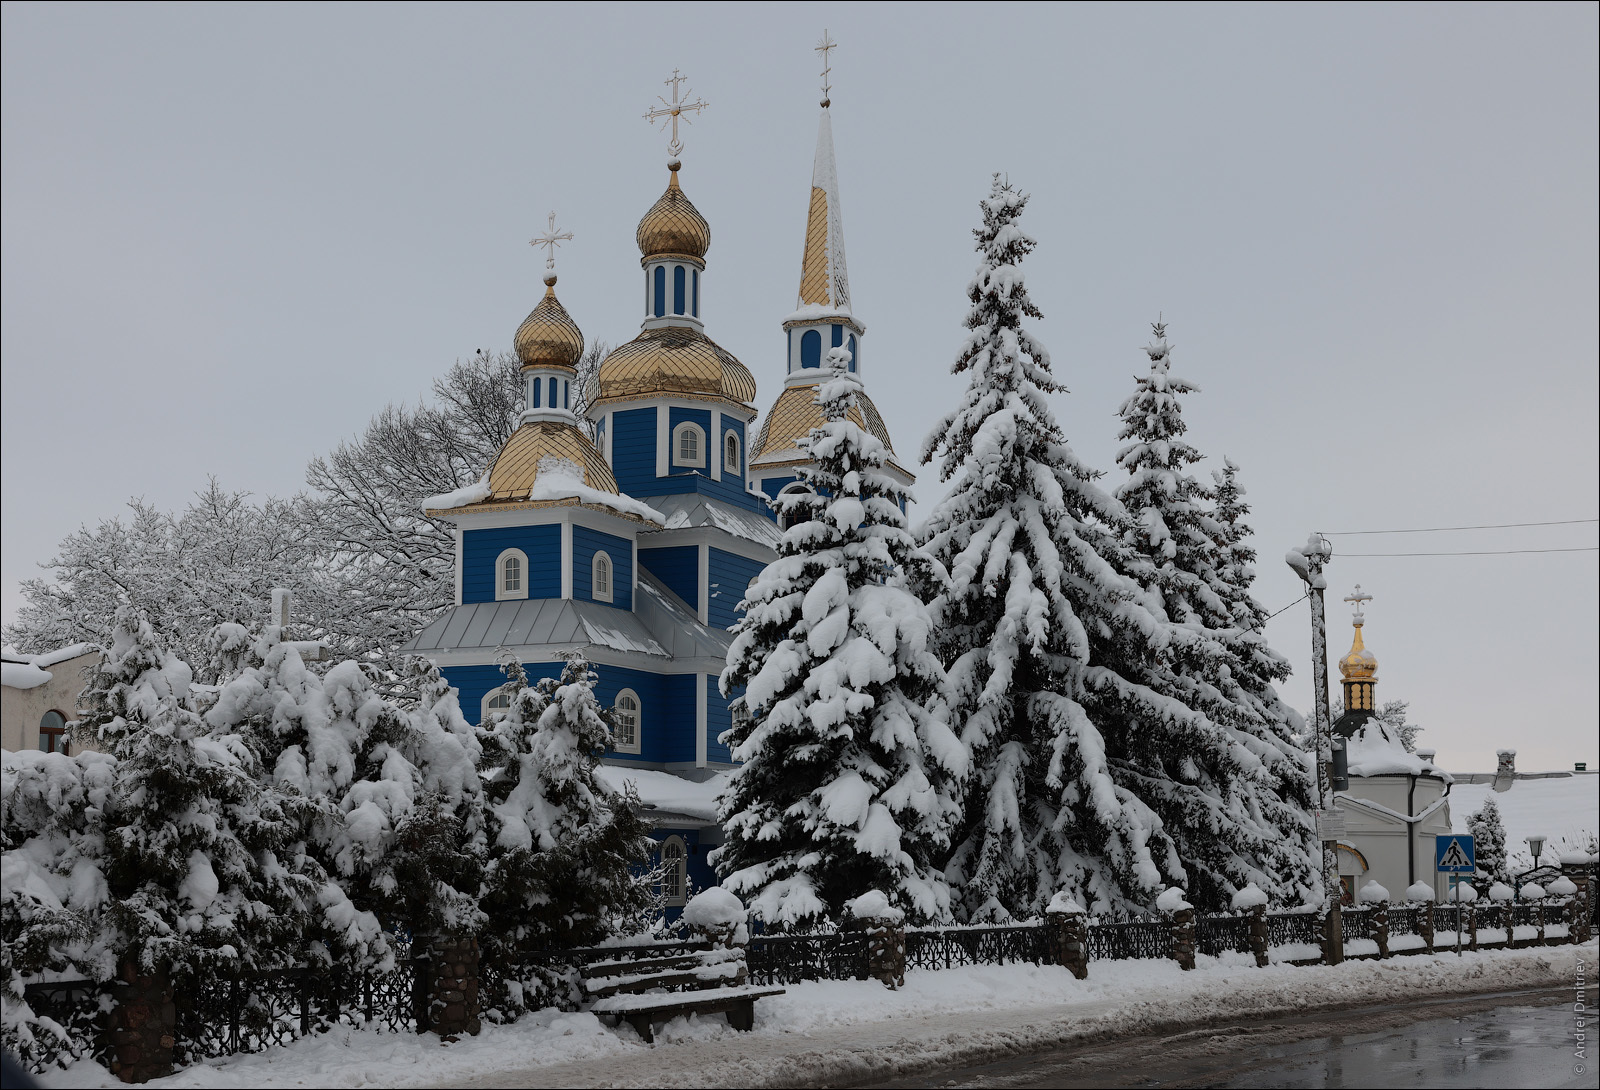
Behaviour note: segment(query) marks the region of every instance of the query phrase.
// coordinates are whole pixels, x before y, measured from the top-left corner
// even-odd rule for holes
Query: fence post
[[[1171,956],[1180,966],[1183,971],[1195,970],[1196,929],[1196,912],[1192,906],[1185,906],[1172,913],[1170,917],[1171,925],[1172,949]]]
[[[1542,899],[1536,903],[1537,919],[1537,932],[1536,945],[1541,946],[1546,945],[1546,914],[1544,901]]]
[[[1342,912],[1340,904],[1334,903],[1328,910],[1323,918],[1322,958],[1323,964],[1334,965],[1341,964],[1344,959],[1343,954]]]
[[[1087,979],[1089,952],[1087,917],[1083,909],[1063,891],[1053,898],[1046,910],[1049,943],[1053,962],[1068,968],[1076,979]]]
[[[1472,952],[1478,952],[1478,939],[1476,919],[1476,904],[1468,904],[1466,908],[1465,925],[1468,931],[1468,949]]]
[[[1251,950],[1257,967],[1267,967],[1269,963],[1268,951],[1269,947],[1267,916],[1267,907],[1263,902],[1251,908],[1249,925]]]
[[[164,970],[148,975],[142,974],[136,961],[130,957],[120,963],[118,977],[111,986],[114,1004],[109,1016],[108,1032],[112,1072],[124,1083],[141,1083],[173,1073],[176,1038],[176,1011],[174,991],[169,977]]]
[[[1390,930],[1389,913],[1390,906],[1388,900],[1380,900],[1374,904],[1372,920],[1374,938],[1377,944],[1379,959],[1388,959],[1391,955],[1389,945]]]
[[[1578,863],[1579,854],[1574,853],[1572,863],[1563,858],[1562,865],[1562,874],[1576,886],[1576,893],[1570,925],[1571,939],[1573,943],[1585,943],[1589,940],[1593,911],[1593,901],[1595,886],[1593,874],[1594,864],[1586,862]]]
[[[1423,900],[1418,908],[1419,918],[1418,933],[1424,940],[1426,952],[1431,955],[1435,952],[1434,943],[1435,934],[1433,913],[1434,903],[1430,900]]]
[[[427,1026],[418,1028],[433,1031],[443,1038],[464,1034],[477,1035],[481,1030],[479,986],[479,947],[477,939],[471,936],[435,936],[430,945],[426,988]]]
[[[905,984],[906,943],[903,911],[892,906],[882,892],[871,890],[845,904],[849,917],[846,928],[863,930],[868,975],[893,990]]]

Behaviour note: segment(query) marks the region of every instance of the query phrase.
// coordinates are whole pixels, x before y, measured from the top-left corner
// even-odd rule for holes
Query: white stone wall
[[[0,747],[10,751],[39,748],[39,725],[44,715],[51,710],[59,711],[68,721],[76,717],[78,707],[77,698],[87,682],[87,676],[98,657],[98,652],[90,652],[44,667],[51,675],[51,679],[41,685],[25,689],[0,685]],[[73,743],[68,751],[74,753],[90,748]]]
[[[1421,822],[1405,822],[1400,815],[1407,814],[1407,795],[1412,778],[1404,775],[1370,777],[1350,777],[1350,791],[1339,796],[1339,807],[1345,815],[1347,834],[1344,840],[1354,846],[1367,861],[1364,873],[1350,852],[1340,851],[1340,874],[1354,876],[1357,891],[1368,881],[1377,881],[1398,902],[1413,879],[1433,884],[1439,901],[1445,901],[1449,879],[1435,872],[1435,837],[1451,831],[1449,800]],[[1410,812],[1419,815],[1444,796],[1447,784],[1433,776],[1417,777]],[[1408,844],[1414,869],[1408,865]],[[1408,824],[1413,828],[1408,842]]]

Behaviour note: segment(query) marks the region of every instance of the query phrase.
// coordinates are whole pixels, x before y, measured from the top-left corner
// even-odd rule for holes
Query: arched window
[[[612,712],[614,749],[620,753],[637,754],[641,753],[642,723],[642,706],[637,694],[632,689],[622,689],[619,693]]]
[[[502,552],[496,560],[496,600],[526,599],[528,595],[528,558],[522,550],[513,548]]]
[[[68,744],[66,733],[67,718],[59,711],[49,710],[42,716],[39,727],[39,750],[48,753],[67,753]]]
[[[605,551],[596,551],[592,561],[592,573],[591,592],[594,600],[602,602],[613,602],[612,560]]]
[[[661,850],[661,882],[660,891],[666,905],[670,907],[681,907],[687,903],[687,849],[683,840],[675,835],[669,837],[663,842]]]
[[[733,474],[738,474],[740,470],[740,445],[737,433],[730,429],[725,433],[724,450],[724,471]]]
[[[822,344],[820,332],[814,329],[810,329],[803,333],[801,347],[801,368],[819,368],[821,361],[821,352]]]
[[[654,301],[653,314],[657,317],[665,317],[666,309],[666,271],[664,265],[657,265],[654,270]]]
[[[673,310],[674,314],[681,315],[685,314],[687,303],[686,270],[683,265],[674,265],[673,282],[674,293]]]
[[[853,334],[848,337],[846,346],[850,354],[849,371],[853,373],[857,371],[857,344],[855,336]]]
[[[548,379],[548,404],[552,409],[556,407],[557,403],[557,379],[553,376]]]
[[[673,465],[678,466],[701,468],[706,466],[704,433],[698,425],[686,422],[678,425],[673,432]]]
[[[694,269],[691,273],[692,288],[691,289],[691,312],[693,316],[698,317],[698,303],[699,269]]]
[[[809,486],[801,482],[795,482],[784,487],[779,493],[779,497],[808,493],[812,491]],[[800,518],[791,518],[785,510],[780,505],[777,519],[780,530],[786,530],[800,520]]]
[[[509,709],[511,702],[511,696],[501,689],[490,690],[483,699],[481,707],[482,712],[480,722],[486,724],[495,712]]]
[[[530,378],[530,390],[529,407],[536,409],[542,407],[542,399],[543,385],[539,376],[535,375]]]

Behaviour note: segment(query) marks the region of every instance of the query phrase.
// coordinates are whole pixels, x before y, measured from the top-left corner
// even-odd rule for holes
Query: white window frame
[[[510,548],[501,552],[495,562],[495,601],[528,599],[529,567],[527,554],[519,548]],[[505,561],[512,558],[518,559],[520,563],[520,586],[516,589],[508,589],[506,585],[505,570]]]
[[[741,470],[741,455],[742,445],[739,440],[738,433],[732,429],[728,429],[725,433],[723,443],[724,473],[739,474]],[[730,448],[732,455],[731,461],[729,457]]]
[[[687,870],[689,851],[686,842],[679,835],[672,835],[662,841],[660,852],[662,867],[661,891],[666,907],[683,907],[687,904],[688,882]],[[669,848],[677,848],[677,864],[669,870]]]
[[[480,724],[487,724],[494,711],[509,710],[511,702],[511,696],[498,687],[487,692],[481,701],[480,712]],[[498,700],[503,700],[505,703],[494,703]]]
[[[619,691],[614,705],[613,720],[615,725],[616,713],[621,710],[624,699],[628,698],[633,701],[635,718],[633,725],[633,738],[631,743],[624,744],[614,726],[613,733],[614,748],[617,753],[639,755],[642,751],[643,715],[643,703],[636,692],[630,688],[624,688]]]
[[[672,465],[690,468],[705,468],[707,464],[706,457],[706,435],[704,429],[694,422],[683,422],[672,429]],[[692,433],[695,437],[697,456],[694,460],[684,459],[682,452],[682,437],[687,433]]]
[[[807,493],[814,493],[814,489],[802,481],[794,481],[780,489],[775,499],[787,495]],[[790,525],[787,515],[780,510],[777,517],[778,528],[787,531]]]
[[[614,602],[615,574],[616,566],[609,554],[602,550],[597,550],[592,557],[591,566],[591,594],[594,601],[610,603]],[[603,591],[601,587],[602,563],[605,577]]]

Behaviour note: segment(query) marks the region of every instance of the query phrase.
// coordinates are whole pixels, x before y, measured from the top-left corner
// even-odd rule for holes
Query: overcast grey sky
[[[131,494],[178,506],[212,474],[262,495],[298,490],[307,458],[355,432],[388,400],[415,400],[454,358],[504,346],[538,296],[541,257],[526,245],[552,208],[578,237],[560,251],[561,298],[588,337],[619,344],[638,331],[637,219],[664,188],[664,138],[640,118],[675,66],[712,105],[685,133],[683,185],[714,229],[703,305],[709,333],[751,367],[768,407],[782,376],[780,319],[794,306],[819,100],[814,44],[825,26],[835,35],[833,112],[854,305],[867,327],[863,375],[906,457],[961,388],[948,370],[959,336],[978,199],[997,170],[1034,196],[1023,223],[1041,243],[1025,268],[1057,372],[1072,389],[1056,405],[1073,445],[1091,464],[1114,470],[1116,419],[1158,312],[1169,322],[1176,371],[1203,388],[1185,406],[1196,445],[1239,462],[1256,509],[1262,602],[1276,610],[1301,593],[1281,554],[1309,532],[1593,518],[1597,507],[1597,25],[1595,4],[1350,7],[707,5],[69,7],[8,3],[2,12],[3,604],[14,617],[18,588],[68,531],[116,513]],[[1496,746],[1515,745],[1522,768],[1596,761],[1597,553],[1334,560],[1330,644],[1349,646],[1342,597],[1357,580],[1372,593],[1366,635],[1381,664],[1379,696],[1406,699],[1448,768],[1492,768]],[[1349,552],[1593,546],[1591,525],[1334,540]],[[1286,695],[1310,706],[1309,631],[1303,603],[1272,622],[1268,632],[1297,666]],[[924,507],[942,492],[930,467],[917,488]]]

